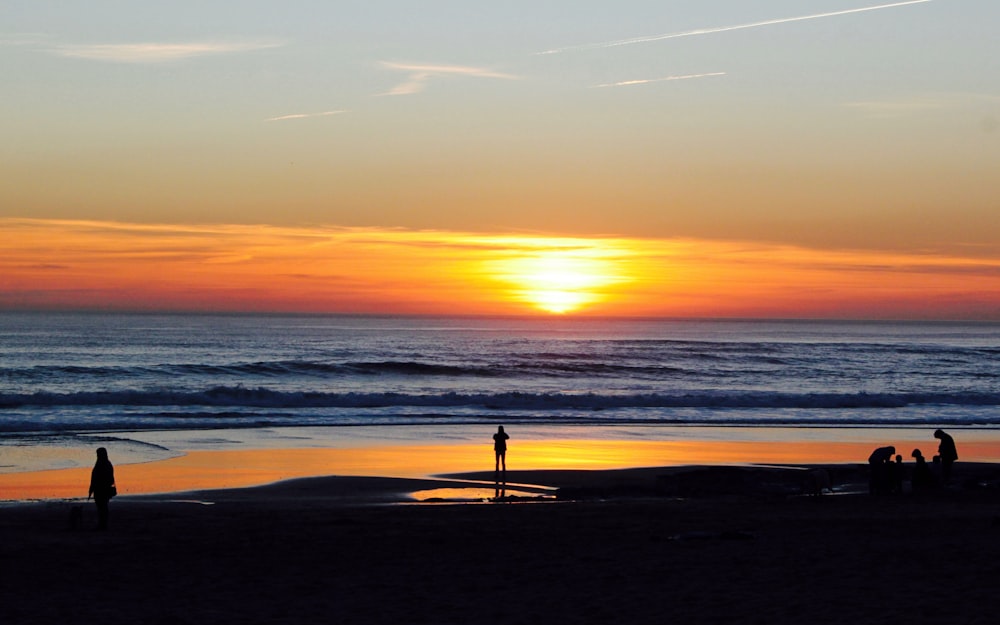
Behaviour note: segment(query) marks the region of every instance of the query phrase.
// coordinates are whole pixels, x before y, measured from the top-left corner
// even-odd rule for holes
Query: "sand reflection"
[[[409,494],[414,500],[424,502],[462,502],[491,501],[501,497],[537,500],[544,499],[555,499],[554,491],[546,495],[536,490],[521,490],[509,487],[503,489],[502,496],[495,487],[482,487],[440,488],[417,491]]]
[[[493,470],[493,452],[488,444],[374,446],[349,448],[192,451],[183,456],[144,464],[115,464],[120,495],[180,492],[261,485],[294,478],[334,475],[355,476],[415,477]],[[864,463],[872,449],[872,442],[791,441],[692,441],[555,440],[551,441],[518,441],[507,456],[510,471],[546,469],[605,469],[697,464],[767,464]],[[21,473],[0,474],[0,500],[86,498],[90,467]],[[1000,460],[1000,441],[960,441],[961,460],[990,462]],[[932,441],[923,446],[932,454],[935,448]]]

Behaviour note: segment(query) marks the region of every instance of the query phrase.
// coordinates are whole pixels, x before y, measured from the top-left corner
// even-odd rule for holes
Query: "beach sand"
[[[1000,465],[960,463],[951,488],[929,495],[867,496],[864,466],[827,466],[838,495],[803,496],[806,469],[731,466],[654,468],[619,471],[510,471],[507,481],[558,487],[556,498],[538,499],[529,494],[496,503],[413,503],[407,493],[469,484],[461,480],[491,480],[492,473],[451,476],[446,481],[351,477],[312,478],[253,488],[153,496],[122,496],[112,501],[111,530],[95,532],[93,504],[85,506],[82,529],[70,529],[71,502],[56,501],[0,506],[2,581],[0,585],[0,618],[5,623],[556,623],[995,623],[995,580],[1000,572]]]

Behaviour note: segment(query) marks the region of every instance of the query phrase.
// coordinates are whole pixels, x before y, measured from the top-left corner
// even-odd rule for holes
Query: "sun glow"
[[[575,248],[571,249],[549,249],[532,252],[523,257],[504,261],[501,273],[503,280],[514,285],[511,295],[512,299],[527,303],[538,309],[557,314],[564,314],[604,300],[608,295],[606,287],[621,280],[611,260],[606,257],[607,251],[591,248]]]
[[[434,314],[566,314],[691,317],[997,319],[1000,302],[1000,257],[914,254],[815,249],[735,241],[510,235],[327,226],[295,227],[237,224],[151,224],[11,218],[0,218],[0,310],[118,310]]]

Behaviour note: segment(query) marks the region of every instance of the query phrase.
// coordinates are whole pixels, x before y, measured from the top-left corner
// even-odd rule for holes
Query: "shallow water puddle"
[[[537,492],[532,492],[507,488],[508,489],[499,489],[488,487],[467,487],[463,488],[442,488],[423,490],[411,493],[410,497],[420,502],[444,502],[448,503],[463,502],[480,502],[513,498],[537,500],[548,499],[553,499],[554,495],[542,495]]]

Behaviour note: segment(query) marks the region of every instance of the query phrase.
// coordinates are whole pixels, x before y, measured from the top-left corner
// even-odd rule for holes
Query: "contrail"
[[[331,110],[333,111],[328,111],[316,113],[311,113],[289,114],[266,119],[265,121],[280,121],[316,117],[336,115],[346,112],[342,110]]]
[[[386,68],[409,72],[410,76],[408,80],[398,85],[389,91],[380,95],[411,95],[423,91],[430,79],[435,77],[452,75],[474,77],[513,79],[518,78],[512,75],[494,71],[484,68],[454,65],[438,65],[406,64],[387,62],[380,63]]]
[[[707,73],[662,77],[662,78],[630,80],[613,83],[594,85],[594,88],[617,87],[653,83],[658,82],[682,80],[725,75],[727,72],[713,72]]]
[[[537,53],[538,55],[563,53],[564,51],[615,47],[665,40],[669,39],[718,33],[800,21],[816,19],[872,11],[930,2],[934,0],[909,0],[901,2],[824,13],[788,18],[783,18],[731,26],[695,30],[598,43],[563,47]]]

